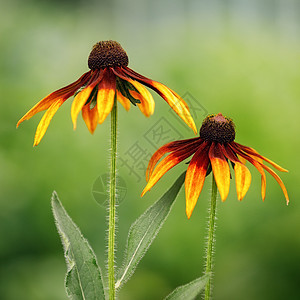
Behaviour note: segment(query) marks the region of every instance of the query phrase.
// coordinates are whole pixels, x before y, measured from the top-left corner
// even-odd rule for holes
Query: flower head
[[[261,175],[261,191],[262,199],[265,200],[266,186],[266,176],[264,171],[269,172],[279,184],[284,194],[287,205],[289,201],[287,191],[280,177],[270,168],[263,163],[265,161],[280,171],[287,172],[287,171],[267,158],[261,155],[254,149],[234,142],[235,136],[235,126],[232,120],[225,117],[220,113],[216,115],[210,115],[204,120],[200,130],[200,137],[189,139],[171,142],[158,149],[151,158],[147,169],[146,176],[148,182],[142,193],[142,196],[153,187],[164,174],[173,167],[182,161],[193,155],[187,170],[185,180],[186,206],[186,215],[190,218],[203,186],[206,177],[212,170],[222,201],[225,201],[229,193],[230,181],[230,174],[229,161],[232,164],[235,175],[236,188],[238,200],[242,200],[250,187],[251,179],[251,173],[245,165],[246,161],[250,162],[258,171]],[[158,161],[167,153],[171,153],[160,162]]]
[[[29,119],[40,111],[47,110],[43,116],[37,128],[34,141],[34,145],[38,145],[45,133],[51,120],[58,109],[66,100],[75,94],[71,109],[71,116],[75,130],[78,115],[81,110],[83,118],[90,132],[93,133],[98,123],[102,123],[111,111],[116,98],[121,103],[126,110],[129,110],[130,104],[137,105],[143,114],[147,117],[153,114],[155,105],[154,101],[150,93],[144,86],[151,88],[160,95],[195,133],[197,132],[194,122],[191,116],[187,105],[181,97],[173,91],[164,85],[143,76],[128,68],[128,56],[120,44],[114,41],[101,41],[94,45],[88,59],[88,64],[90,71],[86,72],[76,81],[60,89],[55,91],[44,98],[30,110],[17,122],[17,128],[21,122]]]

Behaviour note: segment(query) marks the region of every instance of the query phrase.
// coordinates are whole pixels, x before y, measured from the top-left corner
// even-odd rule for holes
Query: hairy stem
[[[205,273],[210,275],[210,277],[205,289],[205,300],[210,300],[211,294],[211,290],[212,274],[211,276],[213,265],[213,254],[215,239],[214,237],[215,233],[216,208],[217,187],[214,176],[212,173],[212,185],[211,200],[209,212],[209,216],[208,233],[207,242],[206,263]]]
[[[109,201],[109,222],[108,245],[108,273],[109,295],[109,300],[115,300],[115,285],[114,262],[115,240],[115,233],[116,211],[116,165],[117,143],[117,101],[115,101],[111,113],[111,156],[110,179],[109,192],[110,196]]]

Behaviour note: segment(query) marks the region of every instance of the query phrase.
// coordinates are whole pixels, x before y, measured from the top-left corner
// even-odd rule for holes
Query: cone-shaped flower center
[[[98,69],[103,69],[107,67],[120,66],[128,66],[128,57],[126,53],[119,43],[115,41],[101,41],[94,45],[88,59],[88,65],[91,70]]]
[[[226,143],[234,141],[235,137],[235,126],[232,120],[223,116],[220,112],[219,114],[215,115],[210,115],[205,118],[200,129],[200,137],[205,140],[208,141],[212,141],[220,143]]]

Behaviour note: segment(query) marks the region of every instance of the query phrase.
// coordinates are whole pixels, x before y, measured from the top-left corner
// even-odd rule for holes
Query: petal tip
[[[197,135],[198,134],[197,129],[194,123],[194,127],[193,125],[192,129],[195,135]]]
[[[192,214],[192,211],[187,211],[186,209],[186,213],[188,220],[189,220]]]

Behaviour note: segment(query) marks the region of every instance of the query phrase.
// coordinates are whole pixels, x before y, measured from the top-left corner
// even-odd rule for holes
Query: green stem
[[[109,223],[108,246],[108,273],[109,295],[109,300],[115,300],[115,286],[114,263],[115,237],[116,208],[116,165],[117,143],[117,101],[115,101],[111,112],[111,158],[110,179],[110,183],[109,190],[110,194],[109,205]]]
[[[208,235],[207,243],[206,264],[205,274],[210,274],[210,277],[205,289],[205,300],[209,300],[211,296],[211,286],[212,276],[213,258],[214,242],[215,242],[214,238],[215,232],[216,210],[217,185],[216,184],[215,179],[213,173],[212,176],[212,187],[211,200],[209,214]]]

